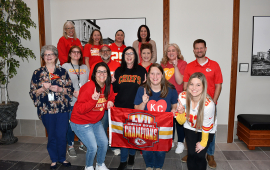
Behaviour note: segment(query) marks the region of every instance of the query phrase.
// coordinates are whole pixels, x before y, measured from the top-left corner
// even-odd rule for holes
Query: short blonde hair
[[[68,36],[65,30],[68,25],[70,25],[74,27],[75,30],[75,27],[72,21],[66,21],[63,26],[63,35],[67,40]],[[73,37],[76,41],[77,37],[76,32],[74,29],[74,35]]]
[[[174,43],[170,43],[172,44],[168,44],[165,49],[164,52],[163,57],[161,61],[161,65],[162,64],[166,66],[169,59],[168,60],[167,54],[168,48],[172,46],[176,48],[177,54],[177,58],[183,60],[184,60],[184,58],[182,54],[181,55],[181,51],[178,45]]]

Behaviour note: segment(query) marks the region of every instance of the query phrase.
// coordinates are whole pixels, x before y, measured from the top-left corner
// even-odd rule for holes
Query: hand
[[[46,90],[50,88],[51,84],[52,83],[42,83],[42,86],[44,90]]]
[[[177,110],[173,109],[171,111],[173,114],[174,117]]]
[[[114,103],[112,101],[108,101],[107,106],[108,110],[109,109],[114,106]]]
[[[79,91],[74,91],[73,95],[76,99],[77,97],[78,99]]]
[[[145,77],[143,83],[145,83],[147,79],[146,75],[145,73]]]
[[[172,65],[175,67],[177,67],[178,62],[178,58],[176,56],[176,58],[173,62],[172,60]]]
[[[182,104],[179,98],[178,101],[177,111],[179,114],[183,114],[185,112],[185,108]]]
[[[198,142],[196,143],[195,152],[197,152],[198,153],[204,149],[206,147],[201,146],[200,142]]]
[[[100,91],[99,94],[96,90],[96,86],[93,94],[92,97],[93,100],[98,100],[100,95]]]
[[[51,85],[49,89],[54,92],[62,92],[63,88],[56,85]]]
[[[146,93],[146,89],[144,87],[144,95],[142,97],[143,103],[145,104],[149,101],[149,97]]]
[[[114,83],[116,80],[114,76],[114,71],[113,74],[111,76],[111,83]]]

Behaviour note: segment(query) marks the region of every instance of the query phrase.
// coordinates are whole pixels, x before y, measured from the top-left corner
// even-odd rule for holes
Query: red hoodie
[[[108,96],[108,100],[106,100],[104,94],[105,86],[101,89],[101,93],[99,99],[97,100],[93,100],[92,97],[93,93],[94,95],[95,88],[95,84],[93,81],[89,81],[81,87],[78,98],[73,108],[70,121],[76,124],[87,124],[91,123],[92,124],[96,123],[101,120],[107,107],[107,102],[110,101],[114,102],[115,98],[115,96],[113,90],[112,85],[110,85],[110,92]]]

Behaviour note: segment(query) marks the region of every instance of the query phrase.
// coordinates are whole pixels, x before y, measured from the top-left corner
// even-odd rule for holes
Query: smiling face
[[[118,31],[115,36],[115,41],[118,43],[123,43],[124,39],[124,37],[125,37],[123,32],[122,31]]]
[[[155,67],[152,67],[150,71],[149,69],[149,76],[151,84],[151,86],[156,86],[161,84],[162,76],[163,76],[161,70],[160,72],[159,68]]]
[[[140,34],[140,36],[142,40],[146,40],[147,34],[147,29],[145,27],[141,27]]]
[[[55,62],[56,58],[55,54],[51,51],[50,50],[46,50],[44,53],[44,57],[43,55],[45,63],[48,64],[57,64]]]
[[[71,60],[77,60],[77,61],[81,58],[81,54],[79,49],[78,48],[74,48],[71,52],[70,54]]]
[[[194,51],[193,49],[196,58],[201,58],[205,57],[206,51],[207,51],[207,47],[205,47],[204,43],[196,43],[194,47]]]
[[[135,58],[134,51],[132,49],[128,49],[125,53],[125,60],[128,66],[129,65],[133,65],[134,64]]]
[[[202,94],[203,90],[203,85],[201,80],[197,78],[194,78],[190,80],[190,83],[188,87],[188,90],[192,97],[196,97],[200,98]]]
[[[75,29],[73,25],[72,24],[68,24],[65,26],[65,30],[66,34],[70,37],[73,37],[75,32]]]
[[[99,66],[97,69],[96,76],[96,80],[99,85],[102,86],[104,85],[107,78],[107,71],[105,67],[103,66]]]
[[[177,50],[174,46],[170,46],[167,51],[167,56],[169,60],[169,62],[170,62],[176,59],[177,55]]]
[[[151,60],[152,54],[150,50],[151,49],[143,49],[141,55],[144,62],[149,62]]]
[[[94,31],[93,36],[92,34],[92,38],[94,41],[94,45],[99,45],[100,43],[101,36],[99,32],[100,31]]]

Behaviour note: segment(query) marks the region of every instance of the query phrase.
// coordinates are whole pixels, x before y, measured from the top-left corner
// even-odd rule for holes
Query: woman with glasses
[[[31,81],[30,86],[30,90],[29,94],[34,103],[37,108],[37,112],[39,117],[42,121],[46,129],[48,134],[48,138],[47,149],[51,159],[51,169],[57,169],[57,162],[63,163],[63,166],[71,166],[71,164],[66,161],[66,135],[68,128],[68,120],[70,109],[70,102],[72,98],[74,90],[71,79],[70,79],[69,75],[65,69],[61,67],[56,65],[58,58],[58,51],[56,47],[52,45],[47,45],[42,47],[41,51],[42,63],[43,66],[38,69],[34,71]]]
[[[96,161],[97,159],[96,170],[108,170],[104,163],[108,144],[108,140],[102,124],[100,120],[101,120],[104,114],[105,109],[112,107],[115,99],[114,92],[111,84],[111,80],[110,71],[106,63],[100,62],[94,66],[93,73],[91,77],[91,81],[87,82],[80,90],[80,94],[74,106],[73,111],[71,116],[71,120],[70,124],[72,129],[80,139],[87,147],[86,158],[86,163],[85,170],[94,170],[93,166],[94,158],[97,153]]]
[[[79,46],[83,51],[83,48],[79,39],[78,39],[76,34],[74,25],[72,21],[68,21],[64,23],[63,30],[63,35],[59,40],[57,45],[57,49],[58,49],[60,65],[62,65],[68,61],[68,55],[69,51],[72,46]]]
[[[132,46],[133,46],[137,53],[139,58],[138,61],[139,64],[142,60],[141,52],[140,49],[142,44],[146,43],[150,43],[152,46],[152,54],[151,63],[155,63],[157,60],[157,52],[156,45],[155,41],[150,38],[150,31],[147,25],[141,25],[138,30],[137,34],[138,40],[136,40],[134,41]]]
[[[134,101],[136,94],[137,90],[141,84],[145,81],[146,74],[147,74],[146,70],[142,66],[138,65],[138,59],[137,54],[134,48],[132,47],[126,47],[123,52],[121,66],[116,69],[115,73],[115,77],[116,81],[113,83],[114,91],[115,93],[119,93],[116,95],[115,102],[115,106],[117,107],[134,109]],[[134,162],[136,150],[127,148],[121,148],[121,157],[120,164],[118,168],[118,170],[123,170],[127,167],[127,163],[129,165],[134,165]],[[128,156],[129,160],[127,161]]]
[[[68,59],[67,63],[63,64],[62,68],[65,68],[69,75],[72,81],[74,90],[73,96],[70,109],[69,116],[69,121],[70,119],[73,108],[74,105],[77,100],[79,93],[80,88],[88,81],[89,73],[87,66],[83,64],[83,58],[81,49],[77,46],[72,46],[74,47],[71,47],[69,52]],[[69,146],[68,150],[67,154],[68,153],[70,157],[77,157],[77,155],[73,145],[74,145],[74,133],[71,129],[70,124],[68,129],[67,136],[67,141]],[[81,141],[80,144],[79,149],[85,151],[86,153],[86,148]]]
[[[123,50],[126,48],[124,41],[125,35],[123,30],[120,29],[116,31],[115,36],[115,42],[111,44],[110,43],[110,47],[112,51],[111,60],[116,61],[120,63],[121,63],[122,55]]]
[[[90,38],[88,42],[84,47],[84,51],[83,55],[85,59],[85,63],[89,70],[91,70],[92,65],[95,63],[102,62],[102,60],[99,54],[99,50],[101,45],[103,44],[103,40],[102,35],[100,31],[101,30],[94,29],[96,30],[93,30],[90,36]]]

